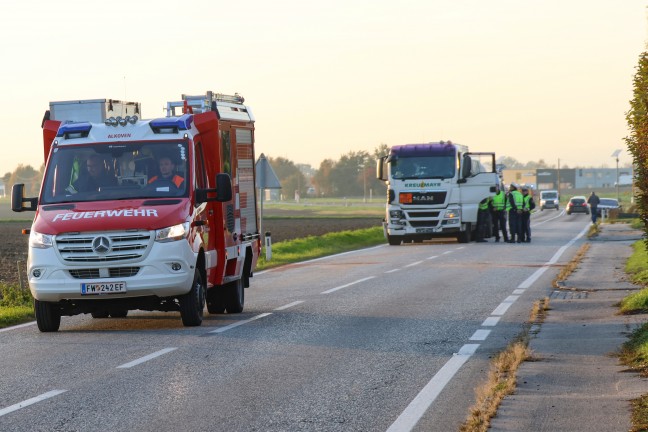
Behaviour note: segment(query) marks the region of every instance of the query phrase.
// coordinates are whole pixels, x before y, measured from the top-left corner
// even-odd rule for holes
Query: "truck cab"
[[[384,233],[390,245],[399,245],[403,242],[418,242],[439,237],[455,237],[461,243],[470,241],[477,226],[479,202],[495,194],[500,179],[495,167],[495,153],[471,153],[466,146],[441,141],[424,144],[412,144],[393,146],[390,150],[390,154],[379,159],[377,166],[377,178],[387,183],[388,193],[385,218],[383,223]]]

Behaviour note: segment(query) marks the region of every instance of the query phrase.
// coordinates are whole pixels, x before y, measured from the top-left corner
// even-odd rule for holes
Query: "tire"
[[[179,298],[181,318],[184,326],[200,326],[203,319],[203,312],[205,304],[205,289],[201,272],[196,268],[192,285],[192,286],[189,292]]]
[[[393,246],[397,246],[401,244],[401,240],[400,237],[396,236],[389,236],[388,234],[387,238],[389,245]]]
[[[91,315],[92,317],[97,319],[102,318],[108,318],[109,316],[109,312],[104,310],[98,310],[100,311],[95,311],[91,312]]]
[[[221,314],[225,313],[225,302],[223,293],[224,289],[221,287],[213,287],[212,289],[208,289],[206,293],[206,297],[207,309],[210,314]]]
[[[241,279],[238,280],[225,285],[225,303],[227,313],[242,313],[244,306],[244,292],[243,283]]]
[[[459,243],[469,243],[471,239],[471,233],[472,227],[470,223],[469,222],[466,226],[466,230],[457,234],[457,239]]]
[[[110,317],[115,318],[125,318],[128,314],[129,311],[127,310],[116,310],[110,312]]]
[[[40,300],[34,300],[34,309],[38,327],[41,332],[55,332],[59,330],[61,318],[60,312],[53,303],[38,301]]]

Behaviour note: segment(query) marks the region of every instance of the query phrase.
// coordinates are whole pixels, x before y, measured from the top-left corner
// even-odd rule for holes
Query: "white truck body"
[[[402,145],[392,147],[389,155],[381,158],[378,163],[378,178],[387,182],[388,200],[386,207],[386,215],[383,225],[385,235],[390,245],[398,245],[402,242],[417,242],[438,237],[455,237],[462,243],[470,241],[477,224],[477,215],[480,202],[484,199],[495,194],[501,178],[495,169],[495,153],[470,153],[466,146],[441,141],[435,143]]]

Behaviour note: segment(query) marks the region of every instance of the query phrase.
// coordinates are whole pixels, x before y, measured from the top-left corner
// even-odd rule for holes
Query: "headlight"
[[[188,235],[189,231],[189,222],[184,223],[180,224],[158,230],[156,230],[156,234],[155,241],[162,242],[168,242],[173,241],[180,240],[184,238]]]
[[[29,246],[33,248],[38,248],[43,249],[48,248],[53,246],[53,235],[42,234],[32,230],[29,237]]]
[[[447,219],[460,218],[461,214],[461,213],[460,209],[447,209],[445,212],[444,218]]]
[[[403,212],[400,210],[392,210],[389,212],[390,218],[391,219],[402,219],[403,217]]]

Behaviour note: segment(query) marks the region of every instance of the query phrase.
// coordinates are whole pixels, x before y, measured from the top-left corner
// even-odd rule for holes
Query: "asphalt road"
[[[171,431],[175,430],[252,431],[456,431],[474,400],[474,388],[486,378],[490,358],[515,338],[528,318],[533,301],[548,295],[559,266],[567,263],[584,240],[589,218],[584,215],[565,216],[563,212],[545,211],[534,214],[532,244],[430,242],[397,246],[382,246],[255,274],[247,294],[244,314],[208,316],[200,328],[184,328],[177,313],[134,312],[124,319],[93,319],[88,315],[63,318],[60,332],[43,334],[33,324],[0,332],[0,430],[7,431]]]

